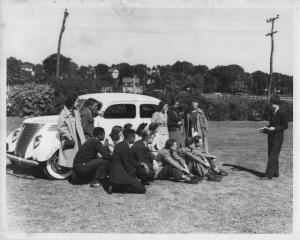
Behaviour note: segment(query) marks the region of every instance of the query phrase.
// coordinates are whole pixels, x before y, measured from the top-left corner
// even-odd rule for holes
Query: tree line
[[[159,89],[176,94],[185,91],[196,91],[202,93],[212,93],[217,92],[234,94],[239,93],[245,93],[257,95],[264,95],[267,91],[269,79],[269,74],[259,71],[248,73],[240,66],[235,64],[224,66],[217,66],[210,69],[205,65],[195,65],[186,61],[178,61],[171,65],[158,65],[151,67],[144,64],[131,65],[127,63],[112,64],[111,66],[103,64],[98,64],[94,66],[79,66],[68,57],[61,55],[60,66],[60,79],[56,79],[55,75],[56,69],[56,54],[52,54],[43,60],[41,64],[32,64],[13,57],[7,58],[7,83],[9,86],[28,83],[49,84],[55,88],[67,93],[70,87],[82,93],[88,92],[96,92],[106,86],[110,86],[121,83],[113,79],[111,75],[111,70],[115,68],[119,70],[119,79],[126,77],[138,77],[142,86],[147,90]],[[283,95],[293,95],[293,77],[288,75],[275,72],[273,76],[274,90]]]

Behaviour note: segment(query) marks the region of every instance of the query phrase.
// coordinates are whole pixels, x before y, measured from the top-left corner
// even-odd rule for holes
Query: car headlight
[[[35,148],[39,145],[41,141],[42,135],[38,135],[34,138],[33,147],[34,148]]]
[[[20,133],[20,130],[16,130],[16,132],[15,130],[12,136],[12,142],[15,142],[17,140]]]

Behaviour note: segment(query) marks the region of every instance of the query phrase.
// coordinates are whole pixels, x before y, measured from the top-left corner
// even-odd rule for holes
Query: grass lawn
[[[257,129],[267,122],[230,122],[210,122],[209,142],[210,152],[218,156],[218,165],[231,164],[249,169],[249,171],[241,170],[228,166],[221,167],[230,173],[221,183],[205,182],[194,185],[164,181],[156,181],[148,186],[146,195],[124,194],[115,194],[109,195],[102,189],[89,188],[89,185],[79,186],[72,185],[67,181],[51,181],[44,179],[40,179],[24,173],[14,176],[8,166],[7,183],[7,230],[17,232],[67,232],[90,233],[288,233],[292,233],[293,201],[293,160],[292,156],[293,124],[289,122],[289,128],[285,133],[285,138],[280,157],[280,177],[271,181],[260,181],[256,173],[265,171],[267,160],[267,136],[258,133]],[[19,125],[21,118],[7,118],[7,131],[9,132]]]

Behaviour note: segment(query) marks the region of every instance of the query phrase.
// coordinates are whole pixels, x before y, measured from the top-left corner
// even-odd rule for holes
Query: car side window
[[[140,117],[143,118],[151,118],[153,114],[157,109],[157,105],[151,104],[141,104],[140,107]]]
[[[107,108],[104,113],[104,118],[110,119],[135,118],[136,116],[136,106],[133,104],[114,104],[116,105],[112,105]]]

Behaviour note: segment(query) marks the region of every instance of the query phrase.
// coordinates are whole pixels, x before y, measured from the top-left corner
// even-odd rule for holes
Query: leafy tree
[[[265,91],[265,90],[268,86],[269,79],[269,75],[261,71],[256,71],[251,74],[252,82],[252,86],[250,90],[256,95],[264,95]]]
[[[76,74],[77,68],[78,70],[78,65],[70,60],[72,59],[64,56],[61,53],[60,58],[60,74],[61,76],[69,74]],[[43,62],[43,67],[44,71],[47,76],[55,75],[56,73],[56,59],[57,61],[56,55],[58,54],[53,54],[44,59]]]
[[[245,73],[242,67],[241,67],[237,65],[230,65],[226,66],[218,66],[212,69],[210,72],[212,76],[217,78],[219,83],[217,90],[221,92],[227,92],[229,93],[235,91],[237,85],[242,85],[245,83],[246,77]]]
[[[214,76],[209,72],[207,72],[209,73],[204,76],[204,87],[203,91],[206,93],[216,92],[218,88],[219,84],[218,78]]]
[[[109,67],[107,65],[103,64],[97,64],[94,68],[96,72],[97,77],[99,75],[103,75],[109,73]]]
[[[34,67],[34,71],[35,73],[34,78],[34,82],[37,83],[45,83],[46,81],[45,74],[43,70],[43,66],[40,64],[36,64]]]
[[[195,74],[201,73],[199,74],[202,74],[204,77],[207,73],[208,75],[209,69],[206,65],[197,65],[192,68],[192,72],[193,76]]]
[[[192,63],[184,61],[182,62],[178,61],[176,62],[171,66],[171,70],[172,72],[176,72],[183,73],[191,75],[192,74],[192,70],[194,67]]]
[[[80,66],[77,72],[77,74],[84,78],[88,78],[88,75],[89,67],[85,66]]]
[[[288,75],[283,74],[275,72],[274,74],[273,72],[273,87],[278,90],[280,90],[280,94],[289,95],[293,95],[293,77]]]
[[[34,80],[32,72],[24,70],[22,67],[26,64],[28,66],[34,67],[34,65],[28,62],[24,63],[20,60],[15,58],[16,57],[9,57],[7,60],[7,83],[10,85],[21,84],[33,82]]]

